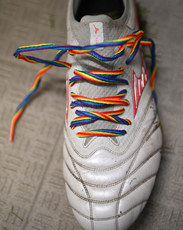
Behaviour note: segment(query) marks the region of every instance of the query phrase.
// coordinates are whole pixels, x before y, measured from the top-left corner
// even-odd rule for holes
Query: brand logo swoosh
[[[145,66],[143,54],[140,51],[141,55],[141,73],[139,77],[138,78],[134,70],[132,70],[132,74],[133,88],[133,96],[134,112],[134,118],[136,115],[137,111],[141,96],[144,89],[148,80],[148,74],[146,69]]]

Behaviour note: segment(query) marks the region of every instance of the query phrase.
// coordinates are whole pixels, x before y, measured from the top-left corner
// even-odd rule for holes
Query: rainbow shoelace
[[[11,122],[10,141],[12,141],[14,137],[15,127],[17,122],[21,116],[26,106],[39,87],[43,74],[53,66],[71,68],[72,64],[64,61],[60,61],[60,58],[66,53],[73,55],[80,55],[87,54],[100,61],[104,61],[106,62],[115,60],[123,55],[126,47],[131,47],[131,51],[125,64],[129,64],[135,56],[140,46],[146,46],[150,47],[152,64],[151,65],[151,76],[150,83],[155,101],[156,101],[154,86],[156,72],[155,49],[154,42],[150,39],[142,39],[144,33],[141,29],[132,34],[116,40],[107,41],[99,44],[84,46],[76,46],[68,45],[62,46],[50,43],[40,44],[20,47],[15,51],[14,55],[17,59],[21,59],[28,62],[36,64],[39,63],[45,65],[38,73],[29,92],[17,108]],[[86,71],[74,70],[74,76],[69,81],[70,88],[76,83],[83,80],[103,84],[117,84],[128,85],[128,80],[116,78],[125,71],[122,67],[120,69],[111,71]],[[126,125],[131,125],[131,120],[120,118],[119,115],[123,113],[125,109],[123,107],[114,111],[105,111],[101,112],[91,111],[84,111],[76,110],[76,117],[72,120],[70,125],[73,130],[76,127],[94,122],[99,119],[119,123]],[[70,105],[71,110],[77,106],[95,108],[101,108],[113,105],[117,105],[128,106],[130,101],[123,99],[127,92],[128,91],[124,89],[117,94],[113,96],[92,99],[87,97],[81,96],[71,92],[71,96],[74,100]],[[78,137],[103,136],[117,136],[126,134],[126,130],[100,129],[77,132]],[[51,49],[58,50],[54,60],[47,60],[31,56],[20,54],[27,52],[41,50],[48,50]],[[115,46],[120,47],[114,55],[106,57],[99,54],[95,50],[99,48],[113,47]]]

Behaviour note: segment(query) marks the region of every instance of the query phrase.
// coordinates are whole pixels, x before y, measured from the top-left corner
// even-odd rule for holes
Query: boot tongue
[[[112,33],[110,31],[112,25],[111,24],[112,20],[109,16],[105,15],[89,16],[87,15],[82,18],[80,22],[82,27],[85,31],[85,35],[87,35],[87,40],[88,44],[92,45],[94,44],[101,43],[101,42],[113,39]],[[111,26],[109,26],[110,24]]]
[[[74,34],[77,41],[81,46],[86,45],[100,43],[105,41],[117,39],[124,36],[128,33],[127,23],[126,25],[127,18],[125,14],[120,18],[116,20],[107,15],[102,14],[91,16],[87,15],[82,17],[79,23],[78,22],[73,26],[74,30]],[[117,85],[106,84],[106,85],[101,84],[97,84],[87,81],[83,81],[78,84],[77,92],[80,95],[91,98],[95,98],[106,97],[116,95],[119,91]],[[79,55],[74,57],[78,66],[76,67],[80,70],[84,70],[88,71],[93,70],[116,70],[123,66],[124,66],[125,60],[123,57],[119,59],[112,61],[108,62],[104,62],[98,61],[92,57],[88,55]],[[92,130],[100,128],[112,129],[116,129],[116,125],[115,123],[99,120],[92,123],[88,124],[84,126],[85,130]],[[117,51],[118,47],[107,47],[94,50],[99,54],[107,57],[113,55]],[[117,106],[111,106],[106,108],[96,109],[88,107],[82,109],[88,111],[108,111],[114,110],[120,108]],[[86,138],[85,145],[89,142],[92,138]],[[121,86],[120,90],[124,88]]]
[[[82,18],[80,22],[80,30],[78,29],[74,34],[78,33],[77,40],[80,45],[86,45],[100,43],[105,41],[119,38],[121,33],[121,28],[117,25],[114,26],[113,19],[106,15],[89,16],[87,15]],[[80,95],[85,96],[90,98],[94,98],[105,97],[114,95],[118,93],[116,85],[109,85],[95,84],[88,81],[84,81],[79,84],[78,91]],[[82,68],[84,70],[108,70],[117,69],[121,67],[122,63],[114,67],[114,61],[106,62],[101,62],[88,55],[81,55],[76,57],[78,63],[82,65],[78,68]],[[100,128],[104,127],[110,129],[115,129],[116,125],[111,122],[101,121],[97,121],[95,122],[84,126],[85,130],[91,130]],[[109,56],[113,55],[115,51],[114,52],[115,47],[106,47],[97,49],[97,53],[98,53],[104,56]],[[103,109],[86,108],[86,111],[95,111],[114,110],[113,105],[112,107],[102,108]],[[87,144],[92,138],[87,138],[85,144]]]
[[[75,24],[74,27],[74,32],[77,39],[80,45],[86,45],[100,43],[104,41],[116,39],[120,37],[121,35],[121,31],[123,31],[122,26],[122,25],[126,26],[125,23],[125,17],[122,18],[117,20],[113,20],[110,16],[102,14],[100,15],[96,15],[92,16],[88,15],[82,17],[80,22]]]
[[[121,30],[122,25],[121,20],[114,20],[107,15],[102,14],[100,15],[90,16],[88,15],[84,16],[79,23],[81,27],[76,29],[75,34],[77,34],[77,40],[79,43],[79,45],[87,45],[91,44],[92,45],[97,43],[101,43],[105,41],[112,40],[119,38],[123,30]],[[94,84],[93,82],[83,81],[79,86],[79,91],[81,95],[93,98],[102,97],[108,96],[117,93],[115,85],[111,87],[111,85]],[[77,62],[81,65],[79,70],[84,70],[88,71],[93,70],[108,70],[117,69],[122,66],[122,62],[118,63],[118,60],[108,62],[104,62],[98,61],[94,58],[87,55],[80,55],[76,56]],[[103,56],[108,57],[114,54],[116,47],[106,47],[104,48],[100,48],[94,51]],[[115,67],[113,66],[116,62]]]

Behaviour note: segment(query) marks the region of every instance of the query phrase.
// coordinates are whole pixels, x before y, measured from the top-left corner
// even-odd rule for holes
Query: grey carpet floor
[[[17,126],[15,138],[13,143],[8,142],[11,118],[17,106],[25,95],[32,84],[34,78],[41,65],[33,65],[13,58],[13,53],[18,46],[47,42],[66,44],[66,15],[67,1],[63,0],[15,0],[0,0],[0,230],[81,230],[73,215],[66,198],[62,169],[62,152],[65,100],[65,70],[58,68],[53,68],[45,75],[38,93],[29,105]],[[159,111],[164,135],[164,144],[161,164],[157,179],[151,196],[142,214],[130,230],[183,230],[183,224],[183,103],[183,0],[161,0],[157,1],[147,0],[139,0],[140,7],[147,22],[147,34],[155,40],[157,47],[158,71],[156,85]],[[52,52],[43,54],[45,58],[52,57]]]

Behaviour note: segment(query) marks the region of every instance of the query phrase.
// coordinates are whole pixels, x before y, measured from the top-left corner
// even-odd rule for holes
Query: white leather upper
[[[114,140],[107,137],[93,137],[86,145],[85,138],[78,138],[75,134],[85,128],[81,126],[72,130],[69,126],[71,121],[75,116],[75,109],[69,109],[68,123],[66,121],[65,131],[64,156],[64,175],[68,199],[73,210],[75,216],[84,229],[91,230],[116,230],[125,230],[134,222],[144,207],[151,193],[159,166],[161,154],[162,136],[155,104],[153,99],[149,81],[144,88],[135,119],[133,113],[133,108],[131,82],[127,88],[130,92],[128,96],[131,106],[125,109],[125,114],[129,115],[133,125],[123,127],[128,133],[124,136],[118,137]],[[68,43],[78,46],[79,42],[72,31],[70,16],[68,16]],[[70,79],[73,75],[73,68],[83,69],[81,63],[77,63],[75,58],[68,56],[68,61],[72,62],[73,66],[68,73]],[[135,20],[133,4],[133,0],[129,0],[130,11],[133,17],[127,20],[127,26],[132,28]],[[136,59],[128,68],[129,76],[133,68],[138,72],[139,58],[137,54]],[[69,92],[79,93],[79,87],[76,83]],[[73,100],[69,95],[69,104]],[[71,0],[68,7],[71,11]],[[122,127],[118,124],[117,129]],[[119,92],[120,86],[117,86]]]

